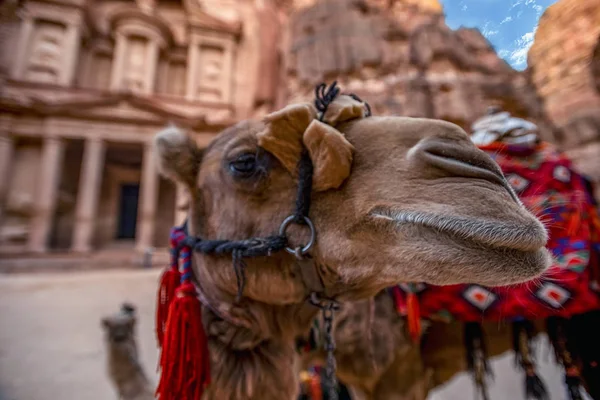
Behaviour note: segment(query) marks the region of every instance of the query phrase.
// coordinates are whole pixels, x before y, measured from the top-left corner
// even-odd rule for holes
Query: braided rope
[[[172,269],[177,270],[179,269],[179,249],[181,242],[185,239],[186,235],[185,231],[180,226],[176,226],[171,229],[170,236],[170,265]]]

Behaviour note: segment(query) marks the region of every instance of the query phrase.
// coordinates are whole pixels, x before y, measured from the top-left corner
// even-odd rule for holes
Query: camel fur
[[[422,341],[414,344],[409,337],[405,319],[397,312],[391,295],[383,291],[374,298],[374,303],[368,300],[343,303],[334,323],[334,336],[336,344],[336,353],[337,373],[341,381],[357,392],[360,399],[369,400],[426,400],[430,391],[452,379],[457,374],[467,370],[466,356],[463,338],[463,324],[459,322],[423,321]],[[489,357],[494,357],[512,350],[510,324],[491,321],[482,324],[485,332],[485,338]],[[302,355],[302,364],[305,369],[310,365],[324,365],[326,355],[322,349],[314,349]],[[542,331],[543,325],[541,321],[536,321],[538,330]]]
[[[342,382],[352,388],[356,397],[366,400],[374,399],[425,400],[431,384],[432,375],[434,371],[423,364],[419,345],[410,340],[404,319],[397,313],[391,296],[384,291],[371,299],[352,302],[344,302],[334,321],[334,335],[336,346],[335,354],[337,366],[337,375]],[[305,369],[311,365],[325,365],[326,355],[322,348],[302,353],[302,364]],[[319,327],[323,323],[319,318]]]
[[[102,318],[101,322],[105,335],[105,343],[107,350],[107,370],[109,377],[116,389],[120,400],[154,400],[154,388],[145,373],[139,359],[135,333],[136,317],[135,308],[128,304],[123,304],[121,311],[114,315]]]
[[[320,123],[315,107],[308,103],[289,106],[260,121],[244,121],[221,132],[203,152],[198,149],[189,135],[172,126],[155,136],[155,155],[162,174],[185,186],[190,199],[188,219],[190,233],[205,239],[239,240],[276,234],[282,221],[293,212],[297,193],[296,162],[305,148],[314,166],[311,218],[318,232],[311,254],[328,296],[342,301],[365,299],[400,281],[421,281],[439,284],[466,282],[508,284],[525,281],[542,274],[549,265],[549,256],[544,247],[547,237],[544,226],[516,200],[497,165],[471,143],[466,133],[457,126],[443,121],[394,117],[366,117],[366,105],[342,94],[332,103]],[[246,283],[242,299],[236,303],[237,281],[229,257],[195,253],[193,269],[197,286],[220,316],[203,306],[203,321],[209,342],[212,381],[203,397],[208,400],[294,399],[298,392],[299,361],[294,345],[297,336],[307,331],[318,310],[305,301],[311,292],[303,280],[293,255],[281,251],[269,257],[246,258]],[[304,227],[293,225],[287,232],[291,247],[307,243],[309,235]]]

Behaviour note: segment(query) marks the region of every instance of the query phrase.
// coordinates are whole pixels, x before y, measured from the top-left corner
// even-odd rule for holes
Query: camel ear
[[[202,155],[201,151],[197,146],[194,140],[175,126],[169,126],[158,133],[154,139],[154,153],[156,157],[160,173],[171,180],[182,183],[191,188],[195,187],[198,172]]]
[[[313,165],[313,189],[316,191],[323,191],[338,188],[350,174],[354,148],[339,131],[331,126],[314,119],[303,134],[303,141],[310,155]]]
[[[258,136],[260,146],[271,153],[295,176],[297,172],[297,167],[304,145],[308,150],[314,167],[313,176],[313,188],[316,192],[339,187],[345,179],[349,176],[352,160],[353,147],[344,137],[341,133],[334,128],[315,119],[317,115],[316,109],[311,105],[307,103],[291,105],[264,118],[267,126]],[[348,113],[341,106],[332,118],[348,118]]]

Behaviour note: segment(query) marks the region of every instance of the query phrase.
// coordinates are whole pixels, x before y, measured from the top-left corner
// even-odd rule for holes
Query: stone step
[[[146,255],[131,249],[110,250],[100,251],[84,255],[69,252],[61,253],[52,253],[36,255],[29,254],[4,256],[0,257],[0,273],[48,272],[115,269],[137,269],[163,267],[169,263],[169,252],[165,249],[155,249],[151,255]]]

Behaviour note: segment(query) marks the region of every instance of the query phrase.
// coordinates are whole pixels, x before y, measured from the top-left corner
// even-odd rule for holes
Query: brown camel
[[[123,304],[122,308],[118,314],[102,318],[101,322],[105,332],[105,341],[107,349],[107,358],[108,374],[117,391],[119,400],[154,400],[154,388],[147,377],[139,360],[135,329],[136,321],[135,308],[129,304]]]
[[[466,133],[454,124],[434,120],[392,117],[367,117],[365,104],[340,94],[321,116],[312,103],[293,105],[267,116],[263,122],[245,121],[225,130],[202,152],[191,138],[172,126],[155,137],[156,154],[162,174],[185,185],[190,195],[189,232],[204,239],[239,240],[276,234],[283,220],[293,212],[298,183],[296,167],[304,150],[308,152],[314,168],[310,217],[318,231],[310,254],[327,297],[343,301],[367,298],[400,281],[422,281],[438,284],[473,282],[485,285],[523,282],[539,275],[549,267],[549,256],[544,247],[548,236],[542,224],[519,203],[495,162],[471,143]],[[194,278],[204,300],[203,322],[209,341],[212,381],[205,393],[204,399],[294,399],[298,391],[298,359],[294,346],[296,336],[307,330],[318,310],[306,301],[311,291],[294,255],[278,251],[266,257],[246,258],[244,296],[237,302],[238,280],[229,258],[212,254],[194,253]],[[310,235],[305,227],[293,225],[286,231],[291,243],[307,243]]]

